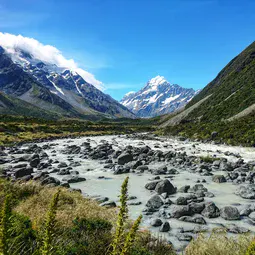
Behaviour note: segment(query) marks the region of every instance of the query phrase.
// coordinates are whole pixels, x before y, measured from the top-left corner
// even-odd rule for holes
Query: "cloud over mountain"
[[[42,61],[75,71],[81,75],[87,82],[92,84],[96,87],[101,90],[103,89],[103,85],[101,81],[97,80],[94,75],[90,73],[79,67],[78,63],[77,63],[72,59],[68,59],[63,56],[62,52],[55,47],[50,45],[45,45],[41,43],[35,39],[27,37],[20,35],[15,35],[7,33],[0,33],[0,45],[7,51],[11,53],[17,48],[18,48],[31,54],[35,58],[42,60]]]

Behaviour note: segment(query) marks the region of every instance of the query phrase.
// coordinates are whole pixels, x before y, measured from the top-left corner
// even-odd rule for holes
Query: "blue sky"
[[[249,0],[98,0],[75,0],[71,1],[63,0],[48,1],[42,0],[0,0],[0,31],[34,38],[43,43],[55,46],[68,58],[73,58],[84,69],[94,74],[96,78],[104,83],[106,93],[119,100],[126,92],[139,90],[150,79],[160,74],[172,83],[176,83],[184,87],[201,88],[208,84],[229,61],[255,40],[255,0]]]

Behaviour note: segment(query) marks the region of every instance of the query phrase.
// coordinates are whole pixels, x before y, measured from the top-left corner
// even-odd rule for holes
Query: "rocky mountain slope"
[[[172,85],[161,76],[157,76],[149,81],[144,88],[137,92],[131,92],[125,95],[120,102],[138,116],[141,117],[153,117],[173,112],[183,107],[193,98],[196,93],[193,89],[187,89],[175,84]]]
[[[73,117],[86,118],[90,116],[97,115],[107,117],[128,117],[133,118],[134,114],[108,95],[105,94],[92,85],[85,81],[78,73],[71,70],[61,68],[55,65],[43,62],[39,59],[34,58],[33,55],[18,48],[13,51],[7,51],[0,45],[0,90],[6,94],[20,99],[47,111],[53,113],[67,117]]]
[[[188,103],[184,112],[190,111],[186,114],[182,114],[184,118],[177,116],[168,121],[166,124],[177,124],[181,121],[174,121],[178,119],[184,121],[188,121],[213,122],[223,120],[232,120],[247,116],[255,110],[255,41],[242,52],[232,60],[228,64],[217,76],[213,81],[208,84],[205,88]]]

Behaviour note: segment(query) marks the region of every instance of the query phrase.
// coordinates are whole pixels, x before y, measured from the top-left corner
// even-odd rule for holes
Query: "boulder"
[[[27,166],[27,163],[21,163],[23,164],[18,164],[12,167],[15,169],[24,168],[28,167]]]
[[[187,191],[190,193],[195,193],[199,191],[207,192],[208,190],[202,185],[204,184],[196,184]]]
[[[121,154],[117,159],[117,161],[119,165],[123,165],[129,162],[133,161],[133,156],[131,154],[125,153],[123,154]]]
[[[177,237],[179,241],[183,241],[190,242],[192,239],[193,238],[192,235],[191,235],[184,233],[180,233],[182,234],[178,234]]]
[[[103,203],[110,200],[109,199],[108,197],[104,197],[98,196],[100,197],[94,197],[93,200],[97,201],[99,203]]]
[[[219,183],[223,183],[226,182],[226,178],[222,175],[214,175],[212,178],[213,182]]]
[[[220,212],[220,216],[226,220],[240,220],[240,214],[237,208],[235,207],[230,206],[226,206],[222,208],[221,208]]]
[[[14,173],[15,178],[19,178],[29,175],[33,173],[33,168],[29,167],[22,167],[24,168],[16,169]]]
[[[117,175],[127,173],[131,172],[130,171],[130,167],[127,167],[122,165],[118,165],[116,166],[115,164],[113,171],[114,169],[114,173],[112,174]]]
[[[218,207],[212,202],[209,202],[205,204],[205,206],[204,210],[200,213],[204,216],[208,218],[215,218],[219,216],[220,216],[220,211]]]
[[[56,174],[59,175],[69,175],[70,173],[71,172],[67,169],[62,169]]]
[[[101,206],[109,208],[112,208],[117,206],[115,202],[113,201],[107,201],[102,203],[99,205]]]
[[[193,215],[194,214],[199,214],[204,210],[205,206],[205,205],[204,203],[200,203],[192,202],[190,203],[189,204],[190,209]]]
[[[30,162],[30,166],[34,168],[38,166],[40,162],[40,159],[38,158],[33,158]]]
[[[147,201],[146,206],[153,209],[157,209],[161,207],[164,203],[162,199],[159,195],[155,195],[153,196]]]
[[[60,185],[60,181],[57,179],[53,177],[47,177],[41,181],[42,186],[43,185],[46,185],[51,184]]]
[[[164,222],[161,226],[159,230],[161,232],[168,232],[170,230],[170,226],[169,222],[165,221],[167,222]]]
[[[253,212],[249,214],[249,218],[251,218],[254,222],[255,220],[255,212]]]
[[[188,216],[183,216],[178,219],[181,221],[188,222],[198,224],[205,225],[206,223],[206,222],[203,217],[199,216],[194,217]]]
[[[70,187],[69,183],[65,182],[64,182],[60,184],[61,187],[70,188]]]
[[[240,196],[245,199],[255,199],[255,184],[249,184],[251,185],[243,186],[238,187],[237,192],[236,190],[235,194]]]
[[[64,177],[62,180],[69,183],[76,183],[84,181],[86,181],[86,178],[78,176],[66,176],[68,177]]]
[[[169,180],[165,180],[161,181],[156,185],[155,190],[158,194],[167,193],[169,195],[176,193],[176,189]]]
[[[60,164],[59,162],[58,168],[63,168],[67,167],[67,164],[65,162],[61,162]]]
[[[183,216],[191,216],[192,214],[192,213],[189,206],[185,205],[186,206],[176,206],[171,209],[170,214],[171,212],[171,217],[175,218],[179,218]]]
[[[182,186],[182,187],[178,189],[178,192],[185,193],[187,193],[190,188],[190,185],[184,185],[186,186]]]
[[[163,224],[162,220],[158,218],[155,218],[151,220],[150,223],[151,226],[156,227],[161,226]]]
[[[249,231],[249,230],[243,227],[238,226],[234,224],[228,224],[230,225],[226,225],[227,230],[229,233],[240,234],[248,233]]]
[[[79,154],[81,150],[81,147],[80,147],[76,145],[69,145],[71,146],[67,146],[62,152],[64,154],[70,154],[68,155],[73,154]]]
[[[179,205],[186,205],[189,203],[187,201],[189,200],[185,197],[178,197],[176,201],[176,204]]]
[[[155,189],[157,185],[160,181],[159,180],[157,181],[150,182],[145,185],[145,188],[149,190],[155,190]]]
[[[167,167],[165,166],[161,166],[163,167],[160,167],[157,169],[152,170],[152,173],[155,175],[162,175],[167,173]]]
[[[250,205],[248,206],[246,206],[240,209],[239,214],[240,212],[240,216],[249,216],[249,215],[252,211],[250,207]]]

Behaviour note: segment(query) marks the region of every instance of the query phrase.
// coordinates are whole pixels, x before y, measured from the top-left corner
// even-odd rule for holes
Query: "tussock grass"
[[[76,217],[85,218],[99,218],[107,220],[113,223],[116,219],[116,210],[112,209],[107,209],[103,207],[99,207],[97,202],[83,197],[79,192],[71,192],[64,188],[60,188],[61,192],[59,198],[58,205],[58,209],[56,217],[58,224],[65,228],[72,227],[73,221]],[[32,189],[35,192],[34,195],[29,197],[25,200],[17,205],[15,211],[21,214],[28,216],[31,220],[35,226],[42,225],[50,202],[49,199],[56,193],[59,188],[50,188],[44,187],[39,184],[34,182],[19,184],[22,190]]]
[[[252,235],[247,235],[241,234],[237,237],[227,237],[226,233],[224,232],[215,231],[208,237],[204,236],[206,235],[201,234],[188,245],[186,249],[184,254],[187,255],[247,255],[247,250],[250,244],[252,239]]]

